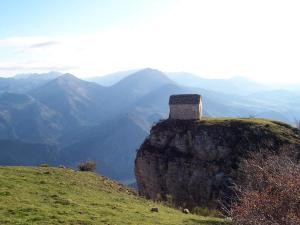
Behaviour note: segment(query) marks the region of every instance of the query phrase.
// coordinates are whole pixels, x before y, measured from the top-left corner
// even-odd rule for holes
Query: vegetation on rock
[[[285,149],[300,149],[300,134],[299,130],[287,124],[281,122],[255,118],[208,118],[201,120],[192,120],[188,121],[176,120],[168,120],[162,121],[153,127],[149,136],[144,142],[138,152],[135,163],[136,167],[135,169],[139,191],[140,194],[151,199],[157,199],[157,195],[163,200],[168,200],[167,196],[171,195],[173,204],[179,207],[189,208],[192,212],[195,207],[214,209],[219,209],[225,205],[230,205],[235,194],[231,187],[235,182],[240,173],[239,168],[241,162],[255,152],[260,152],[266,155],[273,153],[279,153]]]

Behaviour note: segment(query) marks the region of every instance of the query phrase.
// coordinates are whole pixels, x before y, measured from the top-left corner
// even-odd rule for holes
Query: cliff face
[[[135,163],[135,171],[139,192],[142,195],[152,199],[160,199],[164,200],[171,198],[174,204],[178,206],[191,208],[198,206],[207,206],[211,208],[218,207],[218,201],[226,202],[230,199],[232,192],[230,187],[238,173],[239,164],[242,159],[248,156],[250,152],[259,151],[280,151],[285,148],[299,148],[300,136],[299,131],[293,128],[288,125],[272,121],[257,119],[209,119],[200,121],[190,121],[168,120],[163,121],[157,124],[153,127],[149,136],[143,143],[138,151]]]

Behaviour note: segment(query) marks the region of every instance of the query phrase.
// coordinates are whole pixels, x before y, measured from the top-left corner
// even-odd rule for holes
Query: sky
[[[8,77],[20,73],[58,71],[72,73],[80,77],[101,76],[112,72],[149,67],[171,72],[180,71],[191,72],[203,77],[212,78],[227,78],[235,76],[242,76],[263,82],[286,83],[300,83],[300,1],[295,0],[188,0],[27,0],[0,0],[0,76]]]

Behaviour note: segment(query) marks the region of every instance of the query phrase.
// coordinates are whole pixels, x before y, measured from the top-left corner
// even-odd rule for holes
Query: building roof
[[[169,99],[169,105],[180,104],[199,104],[201,100],[201,95],[195,94],[182,94],[180,95],[171,95]]]

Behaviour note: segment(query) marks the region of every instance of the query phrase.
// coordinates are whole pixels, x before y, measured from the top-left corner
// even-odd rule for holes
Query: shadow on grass
[[[208,225],[229,225],[232,223],[228,222],[224,222],[226,221],[222,222],[218,221],[219,222],[209,220],[197,219],[187,219],[189,220],[185,220],[184,223],[184,224],[195,225],[205,225],[203,224]]]

